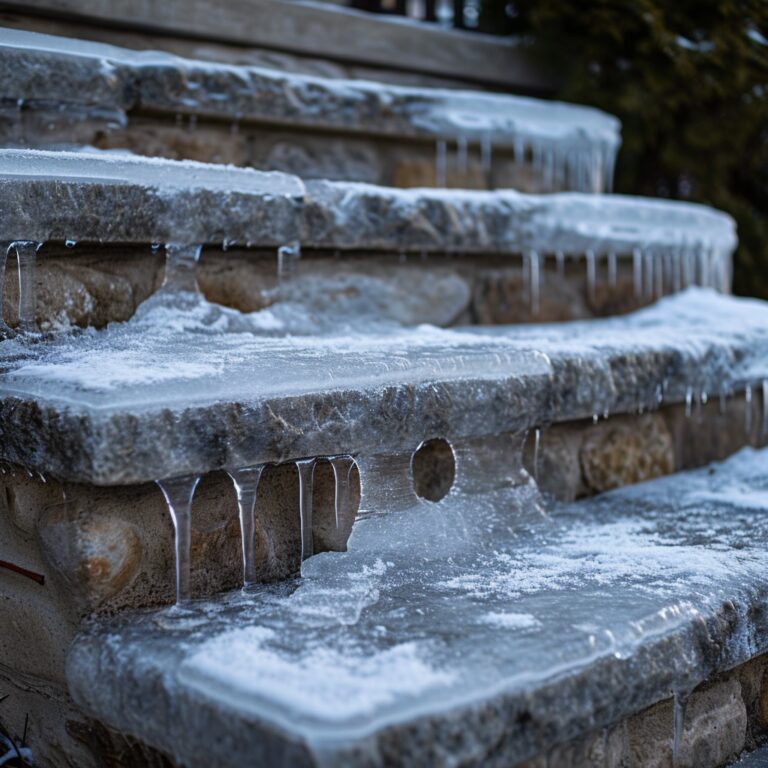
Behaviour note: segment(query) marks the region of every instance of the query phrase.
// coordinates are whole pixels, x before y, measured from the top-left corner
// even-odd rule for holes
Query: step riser
[[[613,272],[608,258],[598,258],[592,278],[586,258],[574,254],[561,265],[556,254],[542,254],[537,269],[538,281],[531,280],[531,264],[519,255],[454,256],[391,253],[337,254],[303,248],[297,284],[279,294],[276,250],[205,247],[196,272],[197,282],[207,300],[245,312],[259,311],[295,294],[305,305],[329,305],[329,299],[339,292],[367,299],[369,307],[378,307],[382,318],[410,325],[426,323],[442,326],[479,324],[486,325],[577,320],[626,313],[685,287],[686,277],[693,284],[707,278],[698,271],[685,275],[659,260],[650,281],[647,272],[638,283],[631,258],[618,257]],[[161,286],[164,278],[164,250],[153,251],[150,245],[134,245],[77,243],[71,247],[50,241],[39,248],[35,278],[36,325],[43,331],[60,330],[73,326],[101,328],[110,322],[129,320],[138,306]],[[14,252],[7,257],[4,287],[4,322],[13,328],[18,324],[19,274]]]
[[[174,602],[174,528],[161,492],[152,484],[135,487],[98,488],[30,477],[22,470],[8,470],[0,477],[6,490],[3,515],[10,532],[23,531],[30,541],[40,540],[41,555],[34,544],[5,552],[3,558],[44,574],[66,594],[73,620],[91,612],[110,612]],[[714,401],[686,416],[684,405],[668,406],[651,415],[614,417],[604,421],[554,425],[539,433],[538,450],[534,431],[521,443],[510,442],[510,469],[519,459],[544,492],[564,501],[574,499],[723,459],[745,445],[764,445],[768,440],[761,397],[756,395],[749,409],[742,395],[728,400],[725,414]],[[405,505],[412,503],[414,490],[427,499],[439,499],[454,485],[486,492],[499,478],[480,474],[462,458],[457,468],[453,454],[439,446],[415,453],[418,458],[410,469],[410,454],[404,454],[402,471],[390,464],[383,476],[366,460],[362,460],[369,491],[361,504],[359,471],[352,469],[348,494],[341,497],[337,525],[336,484],[331,464],[321,460],[315,466],[311,524],[312,552],[344,550],[355,516],[391,507],[396,472],[402,472]],[[203,476],[192,501],[191,596],[205,597],[243,585],[242,541],[236,492],[230,477],[220,472]],[[266,468],[258,485],[254,544],[255,580],[261,582],[282,579],[300,570],[302,548],[299,477],[293,464]],[[495,441],[487,438],[452,447],[461,457],[478,455]],[[482,461],[478,467],[499,465]]]

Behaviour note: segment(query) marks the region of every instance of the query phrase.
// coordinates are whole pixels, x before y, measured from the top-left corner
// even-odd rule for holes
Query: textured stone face
[[[580,455],[582,470],[586,483],[591,490],[597,493],[669,474],[674,470],[674,454],[671,436],[662,417],[658,415],[647,415],[618,425],[606,424],[593,431],[581,446]]]

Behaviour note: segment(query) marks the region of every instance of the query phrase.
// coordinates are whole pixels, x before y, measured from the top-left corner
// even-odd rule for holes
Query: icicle
[[[768,379],[764,379],[762,382],[762,425],[761,436],[764,441],[768,436]]]
[[[642,297],[643,276],[642,271],[642,264],[643,262],[642,253],[638,247],[633,250],[633,269],[634,295],[636,300],[640,301]]]
[[[539,311],[540,297],[540,258],[537,251],[531,251],[528,258],[530,271],[530,301],[531,311],[533,315],[537,315]]]
[[[37,332],[36,315],[36,283],[35,279],[36,265],[36,256],[41,244],[33,241],[18,241],[11,244],[11,248],[15,250],[18,262],[19,295],[18,316],[18,330],[23,333],[32,333]]]
[[[196,269],[203,245],[185,245],[169,243],[165,247],[166,253],[165,274],[163,289],[178,292],[188,292],[197,293],[199,289],[195,278]]]
[[[612,287],[616,287],[617,283],[617,257],[615,252],[610,252],[608,255],[608,272],[609,282]]]
[[[751,433],[752,425],[752,388],[751,384],[747,384],[745,388],[745,402],[746,406],[745,415],[745,430],[748,435]]]
[[[721,386],[719,394],[719,409],[720,415],[725,415],[727,408],[727,392],[725,386]]]
[[[673,768],[679,765],[680,755],[684,725],[685,713],[687,702],[687,695],[681,691],[675,690],[673,694],[673,727],[672,750],[672,762]]]
[[[313,484],[316,459],[305,459],[296,462],[299,478],[299,488],[301,543],[301,562],[314,555],[312,521]]]
[[[490,176],[492,171],[492,142],[490,136],[486,135],[482,137],[481,144],[481,165],[483,172],[487,178],[488,184],[490,187],[491,180]]]
[[[587,250],[586,255],[587,283],[587,294],[590,301],[595,300],[596,290],[596,274],[597,270],[596,265],[596,258],[595,253],[591,250]]]
[[[654,261],[654,298],[661,298],[664,294],[664,262],[662,254],[656,254]]]
[[[353,464],[353,460],[348,456],[338,456],[329,458],[333,471],[335,483],[334,504],[336,530],[340,530],[342,513],[346,507],[348,502],[350,483],[350,476]]]
[[[257,582],[254,552],[254,539],[256,526],[255,517],[255,509],[257,493],[260,481],[265,465],[261,464],[228,472],[233,482],[237,495],[241,535],[243,566],[243,585],[248,588]]]
[[[556,261],[556,268],[558,277],[564,278],[565,274],[565,255],[563,251],[557,251],[555,255]]]
[[[690,386],[686,388],[685,399],[685,417],[690,418],[692,414],[693,391]]]
[[[536,428],[534,434],[534,443],[533,466],[533,474],[534,478],[538,483],[539,455],[540,451],[541,433],[540,428]]]
[[[654,278],[654,255],[649,252],[645,254],[646,267],[645,272],[646,281],[645,290],[645,296],[647,300],[653,300]]]
[[[441,188],[446,187],[447,181],[447,142],[444,140],[437,140],[436,145],[435,171],[436,187]]]
[[[457,148],[456,163],[457,171],[461,174],[466,174],[468,163],[468,142],[466,136],[460,136],[457,140]]]
[[[300,244],[297,241],[284,245],[278,248],[277,257],[277,265],[278,283],[284,283],[296,275],[301,256]]]
[[[670,255],[671,261],[671,267],[673,278],[673,291],[676,293],[681,291],[682,287],[682,281],[681,270],[683,259],[682,260],[683,253],[679,248],[675,248]]]
[[[191,596],[190,587],[191,514],[192,501],[200,478],[199,476],[186,476],[156,481],[163,494],[175,529],[175,564],[176,586],[176,604],[180,605],[189,601]]]
[[[4,300],[5,278],[7,260],[7,256],[10,249],[10,243],[0,243],[0,339],[12,336],[13,332],[4,320]]]

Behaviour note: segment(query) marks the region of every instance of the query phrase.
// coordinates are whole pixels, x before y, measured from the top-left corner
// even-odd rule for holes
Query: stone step
[[[298,173],[307,178],[335,178],[407,186],[515,187],[539,192],[565,188],[597,193],[610,189],[616,151],[620,142],[618,120],[595,109],[529,98],[479,92],[399,86],[360,80],[346,80],[185,59],[161,52],[141,52],[90,42],[4,28],[0,33],[0,68],[3,113],[0,141],[7,146],[39,147],[90,145],[174,158],[221,162]]]
[[[275,246],[302,242],[306,273],[284,291],[332,304],[340,293],[356,292],[391,318],[407,324],[487,323],[574,319],[626,311],[694,283],[729,291],[732,252],[737,242],[732,218],[704,206],[625,197],[570,194],[536,196],[509,191],[403,190],[342,182],[302,181],[293,176],[235,168],[113,155],[0,150],[0,240],[36,242],[39,247],[37,322],[44,329],[71,325],[98,325],[131,317],[137,305],[163,283],[162,256],[150,243],[205,244],[198,276],[204,292],[216,301],[246,311],[264,309],[276,302]],[[13,258],[6,287],[6,321],[14,325],[19,311]]]
[[[437,505],[416,501],[355,524],[347,553],[326,553],[306,561],[302,580],[169,610],[140,613],[94,623],[75,641],[68,655],[67,676],[73,698],[91,717],[150,746],[185,766],[296,765],[518,765],[535,766],[674,765],[714,768],[735,758],[765,723],[755,702],[764,696],[765,652],[768,648],[767,599],[764,576],[768,562],[768,451],[745,450],[722,464],[617,491],[572,505],[554,505],[545,516],[530,483],[477,493],[462,488]],[[505,469],[497,463],[486,468],[489,475]]]
[[[68,481],[104,485],[137,484],[164,478],[318,456],[398,453],[434,436],[456,441],[538,427],[557,422],[649,410],[663,403],[695,403],[753,391],[767,378],[768,309],[763,302],[730,298],[697,288],[632,315],[608,320],[558,325],[441,329],[426,326],[410,329],[355,311],[319,323],[299,304],[287,304],[245,315],[207,302],[197,293],[166,285],[127,322],[96,332],[59,336],[41,342],[25,333],[0,345],[0,459]],[[191,279],[177,266],[180,281]]]

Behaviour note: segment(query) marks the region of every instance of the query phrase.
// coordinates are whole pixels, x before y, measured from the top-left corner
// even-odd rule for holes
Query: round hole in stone
[[[422,442],[413,455],[411,461],[414,489],[418,496],[429,501],[436,502],[444,498],[449,492],[455,480],[455,458],[453,450],[449,442],[441,437]]]

